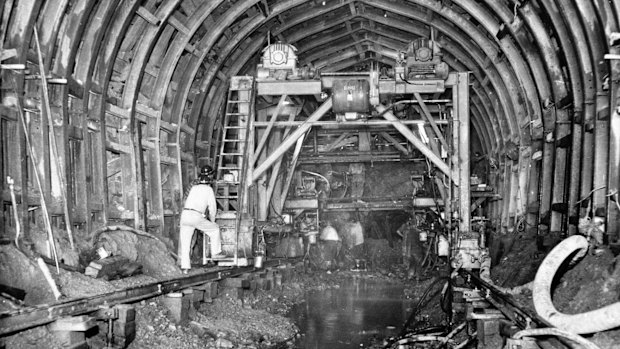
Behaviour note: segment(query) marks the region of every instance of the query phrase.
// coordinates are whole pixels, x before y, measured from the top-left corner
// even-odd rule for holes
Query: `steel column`
[[[458,123],[458,130],[454,130],[455,135],[458,134],[458,150],[457,155],[459,178],[459,230],[460,234],[466,234],[470,232],[471,210],[470,212],[471,198],[469,181],[470,179],[470,158],[469,149],[470,145],[469,110],[469,72],[458,72],[458,80],[453,90],[453,100],[454,112],[453,116]]]

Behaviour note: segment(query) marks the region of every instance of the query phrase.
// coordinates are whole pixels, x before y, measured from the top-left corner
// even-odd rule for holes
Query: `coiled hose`
[[[551,297],[551,287],[555,274],[564,261],[576,251],[583,253],[587,252],[588,242],[585,237],[579,235],[575,235],[565,239],[556,246],[545,258],[539,268],[536,275],[533,286],[533,302],[538,315],[555,327],[570,332],[580,334],[587,334],[611,329],[620,326],[620,301],[595,310],[579,314],[564,314],[558,311],[554,306]]]

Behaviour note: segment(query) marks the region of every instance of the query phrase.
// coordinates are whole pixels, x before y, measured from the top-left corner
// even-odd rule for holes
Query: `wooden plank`
[[[189,28],[187,28],[184,24],[180,22],[180,20],[173,15],[168,18],[168,23],[171,25],[180,32],[186,36],[189,36],[191,32]]]
[[[128,146],[108,140],[106,140],[106,149],[113,152],[123,154],[128,154],[132,152],[132,147]]]
[[[153,25],[159,25],[159,24],[161,20],[149,11],[149,10],[142,6],[140,6],[136,12],[139,16],[149,23]]]
[[[190,135],[195,135],[195,130],[193,128],[186,124],[182,124],[181,123],[180,130]]]
[[[120,107],[110,103],[106,103],[105,108],[107,113],[123,119],[129,119],[131,115],[131,114],[130,110],[126,109]]]
[[[0,61],[15,57],[17,54],[17,50],[13,48],[14,49],[4,49],[0,50]]]
[[[171,134],[176,132],[178,128],[178,125],[162,120],[160,122],[160,129],[164,131]]]
[[[149,141],[142,139],[141,143],[143,147],[144,148],[149,149],[151,150],[156,148],[155,142]]]
[[[156,110],[140,103],[136,103],[135,108],[136,106],[136,111],[147,116],[151,118],[158,118],[160,113]]]
[[[160,160],[162,164],[171,165],[176,165],[177,163],[176,158],[168,156],[160,156]]]

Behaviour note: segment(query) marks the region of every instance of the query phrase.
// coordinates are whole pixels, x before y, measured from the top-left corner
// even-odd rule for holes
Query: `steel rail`
[[[79,315],[95,311],[104,306],[113,306],[117,304],[130,303],[158,296],[205,283],[211,281],[232,277],[255,271],[253,266],[222,269],[205,272],[184,277],[171,279],[130,287],[120,290],[94,296],[66,300],[51,304],[43,304],[0,313],[0,337],[8,335],[31,328],[44,325],[62,317]],[[264,267],[273,267],[281,264],[281,259],[264,261]]]
[[[489,283],[481,279],[478,275],[466,270],[459,270],[460,275],[466,279],[469,283],[486,291],[483,297],[504,314],[507,318],[512,320],[523,329],[527,328],[533,321],[538,327],[542,326],[551,327],[553,326],[538,316],[525,309],[510,295],[505,294]]]

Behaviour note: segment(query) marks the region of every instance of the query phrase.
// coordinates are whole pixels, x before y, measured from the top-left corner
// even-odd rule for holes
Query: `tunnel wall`
[[[95,1],[82,0],[6,0],[1,7],[0,43],[2,64],[0,178],[13,177],[19,206],[18,216],[25,231],[41,223],[40,196],[45,197],[52,223],[62,228],[67,220],[72,227],[90,231],[95,227],[120,221],[165,235],[175,232],[183,190],[194,177],[197,166],[213,161],[219,121],[230,76],[251,72],[270,32],[272,38],[296,45],[301,62],[326,70],[343,70],[374,60],[392,64],[399,51],[414,37],[429,37],[431,26],[444,50],[444,59],[452,69],[471,71],[471,130],[492,165],[491,179],[500,197],[486,204],[494,224],[509,232],[519,223],[550,236],[576,233],[579,217],[591,212],[605,222],[611,244],[619,242],[620,214],[614,195],[620,186],[620,59],[619,19],[620,3],[601,0],[537,1],[412,0],[395,2],[386,0],[335,1],[269,0],[206,1],[156,0]],[[0,224],[6,233],[14,228],[8,183],[2,180],[3,208]],[[41,82],[41,71],[48,81],[46,94]]]

